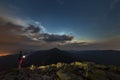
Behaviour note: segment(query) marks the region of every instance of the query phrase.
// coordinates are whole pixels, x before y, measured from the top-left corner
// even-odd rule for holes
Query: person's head
[[[22,51],[20,51],[20,54],[22,54]]]
[[[19,54],[20,57],[24,56],[23,55],[23,51],[20,51]]]

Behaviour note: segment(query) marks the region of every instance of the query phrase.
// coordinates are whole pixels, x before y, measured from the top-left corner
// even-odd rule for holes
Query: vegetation
[[[31,65],[31,66],[27,68],[23,68],[20,70],[16,69],[8,70],[10,71],[5,71],[0,73],[0,80],[120,80],[120,66],[111,66],[99,65],[94,63],[88,62],[74,62],[69,64],[63,63],[58,62],[57,64],[53,64],[49,65],[36,67],[35,65]]]

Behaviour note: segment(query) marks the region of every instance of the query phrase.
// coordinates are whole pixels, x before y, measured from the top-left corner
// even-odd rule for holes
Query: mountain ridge
[[[120,51],[106,50],[104,50],[100,51],[102,50],[96,51],[98,50],[94,51],[87,51],[71,52],[62,50],[55,48],[47,50],[38,50],[31,53],[29,53],[27,54],[25,59],[23,61],[23,66],[27,66],[25,67],[32,65],[30,64],[39,65],[37,66],[42,65],[46,65],[53,64],[58,62],[71,63],[69,62],[80,61],[85,61],[94,62],[98,64],[111,65],[120,65]],[[0,70],[2,70],[9,69],[14,67],[14,68],[18,66],[18,54],[14,54],[16,55],[12,55],[1,57],[0,58],[0,67],[1,65]]]

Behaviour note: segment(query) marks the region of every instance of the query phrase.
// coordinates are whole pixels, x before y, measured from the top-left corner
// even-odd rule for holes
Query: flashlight
[[[23,56],[24,59],[26,56]]]

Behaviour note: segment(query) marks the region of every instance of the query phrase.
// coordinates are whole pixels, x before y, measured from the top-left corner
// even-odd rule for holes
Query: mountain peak
[[[54,48],[50,49],[50,51],[61,51],[61,50],[57,48]]]

